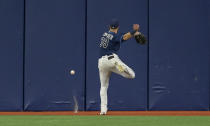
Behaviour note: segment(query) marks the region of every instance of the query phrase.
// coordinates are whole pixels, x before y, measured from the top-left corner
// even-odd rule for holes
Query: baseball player
[[[112,72],[116,73],[126,78],[132,79],[135,78],[135,74],[133,70],[120,60],[120,59],[117,54],[117,53],[120,48],[121,44],[125,42],[127,40],[137,35],[140,35],[140,32],[138,32],[139,28],[139,24],[133,24],[133,28],[132,31],[125,34],[118,33],[119,27],[119,21],[115,19],[114,19],[110,22],[109,27],[109,31],[103,33],[100,43],[100,57],[98,61],[98,65],[100,78],[101,87],[100,90],[101,106],[101,110],[100,115],[106,115],[108,109],[107,106],[108,99],[107,98],[107,92],[109,84],[109,80]]]

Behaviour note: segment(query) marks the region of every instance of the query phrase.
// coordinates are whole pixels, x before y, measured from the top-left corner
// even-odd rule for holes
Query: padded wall
[[[28,0],[26,2],[26,42],[25,85],[25,103],[24,110],[72,110],[77,109],[77,105],[80,111],[84,109],[84,91],[85,79],[84,81],[85,73],[85,12],[85,0]],[[76,72],[74,76],[70,75],[69,71],[73,69]]]
[[[143,33],[147,35],[147,21],[148,15],[147,13],[148,9],[147,0],[125,0],[121,1],[117,0],[88,0],[87,3],[87,54],[86,85],[86,91],[87,95],[86,104],[86,110],[99,110],[100,104],[100,86],[98,68],[99,48],[100,38],[103,33],[108,30],[108,24],[112,18],[117,18],[120,22],[120,27],[119,32],[127,32],[132,30],[132,24],[137,23],[141,24],[141,28]],[[136,79],[132,80],[127,79],[115,74],[112,74],[110,82],[108,94],[108,98],[109,110],[146,110],[147,106],[147,46],[141,46],[137,44],[134,39],[132,39],[122,44],[119,54],[120,59],[123,61],[134,70],[136,74]]]
[[[113,0],[0,0],[0,55],[1,59],[0,66],[0,111],[31,111],[64,110],[99,110],[100,104],[100,96],[99,94],[100,86],[97,62],[99,57],[99,47],[100,37],[104,32],[108,30],[108,23],[113,18],[118,18],[120,21],[120,32],[126,32],[131,30],[133,22],[141,24],[141,31],[149,38],[149,45],[141,46],[135,43],[134,39],[128,41],[122,45],[118,56],[129,66],[135,71],[137,77],[133,80],[129,80],[112,73],[109,90],[109,110],[151,110],[209,110],[210,104],[210,95],[209,91],[210,87],[210,41],[209,37],[210,29],[210,0],[204,0]],[[75,70],[77,73],[73,76],[69,74],[70,70]]]
[[[0,3],[0,37],[0,55],[1,59],[0,66],[0,111],[11,111],[22,110],[23,106],[23,88],[22,90],[23,84],[23,39],[24,9],[24,4],[23,0],[1,0]]]
[[[208,33],[209,35],[210,33],[210,1],[208,0],[207,0],[208,2],[207,6],[208,4],[208,11],[207,9],[208,14],[207,17],[208,15],[208,20],[207,18],[208,22]],[[209,77],[209,81],[208,79],[209,83],[209,90],[210,88],[210,64],[208,68],[209,70],[209,75],[208,73]],[[209,59],[209,65],[210,63],[210,43],[208,47],[209,47],[208,51],[209,50],[208,54],[209,56],[208,55]],[[210,42],[210,36],[208,35],[208,42]],[[209,97],[210,95],[210,89],[209,91]],[[210,102],[209,103],[209,108],[210,106]],[[210,96],[209,99],[210,100]]]
[[[150,37],[149,60],[150,64],[149,77],[149,109],[152,110],[208,110],[209,106],[209,59],[208,50],[209,52],[209,42],[208,38],[209,34],[207,24],[208,26],[207,11],[208,5],[206,0],[176,0],[172,1],[164,0],[150,0],[149,5],[150,10],[149,17],[149,31]]]

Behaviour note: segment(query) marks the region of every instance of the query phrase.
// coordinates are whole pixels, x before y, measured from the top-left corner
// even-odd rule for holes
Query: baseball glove
[[[144,35],[140,33],[141,34],[138,34],[134,36],[137,43],[143,45],[145,45],[147,41],[145,36]]]

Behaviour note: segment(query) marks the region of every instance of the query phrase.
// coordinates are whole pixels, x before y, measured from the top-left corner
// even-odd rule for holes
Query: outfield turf
[[[44,116],[39,116],[29,115],[27,116],[0,116],[0,126],[210,126],[210,116]]]

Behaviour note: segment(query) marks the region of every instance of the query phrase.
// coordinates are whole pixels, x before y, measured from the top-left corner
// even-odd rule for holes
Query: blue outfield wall
[[[80,110],[84,110],[85,82],[85,21],[85,0],[43,0],[26,0],[26,40],[25,44],[26,49],[25,54],[25,80],[24,91],[25,97],[24,106],[24,110],[38,110],[73,110],[78,108]],[[75,76],[70,75],[70,70],[75,70]]]
[[[208,42],[210,42],[210,34],[209,36],[210,30],[210,1],[208,0],[207,6],[207,10],[208,14],[207,13],[208,17],[208,20],[207,18],[208,22],[208,32],[207,30],[208,34]],[[210,64],[210,44],[208,44],[208,48],[209,46],[208,51],[208,63]],[[209,90],[210,88],[210,65],[208,67],[209,71],[208,73],[209,79],[208,77],[209,86]],[[209,91],[209,97],[210,95],[210,89]],[[210,102],[209,103],[209,108],[210,106]],[[210,100],[210,96],[209,99]]]
[[[149,37],[150,35],[149,55],[149,110],[209,110],[209,68],[208,70],[210,64],[209,59],[209,44],[210,46],[208,35],[209,37],[208,24],[208,13],[207,11],[208,5],[206,0],[178,0],[174,1],[162,0],[150,0],[149,25]]]
[[[0,53],[1,57],[0,68],[0,111],[43,111],[66,110],[99,110],[100,104],[100,86],[98,69],[99,47],[100,37],[104,32],[108,30],[108,23],[113,18],[118,18],[120,21],[120,32],[127,32],[131,30],[133,22],[141,24],[141,31],[147,36],[149,41],[147,45],[143,46],[139,45],[132,39],[122,44],[118,57],[134,70],[137,77],[133,80],[126,79],[116,74],[112,74],[108,93],[109,97],[109,110],[209,110],[210,88],[210,26],[210,4],[209,0],[120,0],[32,0],[0,0]],[[70,70],[75,70],[75,75],[70,75]]]
[[[1,59],[0,64],[0,111],[18,111],[22,110],[23,106],[23,39],[24,19],[23,14],[24,16],[24,4],[23,0],[1,0],[0,3],[0,55]]]

